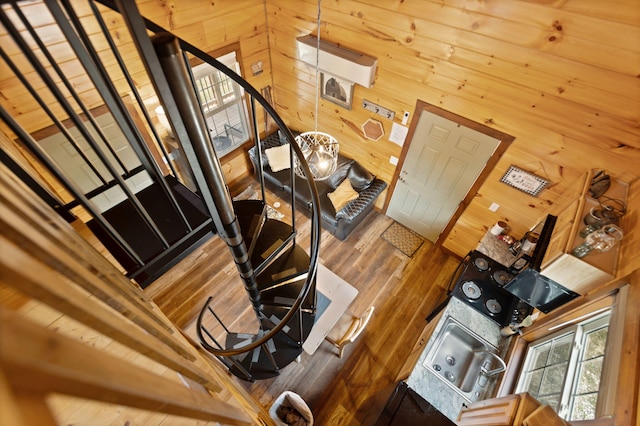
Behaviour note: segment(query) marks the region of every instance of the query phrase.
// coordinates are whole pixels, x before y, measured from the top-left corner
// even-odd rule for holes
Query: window
[[[570,421],[595,419],[597,414],[598,398],[601,388],[601,380],[609,331],[610,309],[573,326],[569,326],[555,333],[529,345],[522,372],[515,392],[528,392],[539,401],[552,407],[563,418]]]
[[[242,88],[225,74],[206,63],[202,63],[193,67],[192,71],[196,85],[196,91],[216,153],[220,158],[248,140],[250,134],[248,124],[247,113]],[[237,52],[233,51],[216,59],[240,75],[240,67],[235,56]]]

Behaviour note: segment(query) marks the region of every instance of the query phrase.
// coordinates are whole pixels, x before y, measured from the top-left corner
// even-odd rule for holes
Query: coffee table
[[[340,318],[346,311],[353,301],[358,293],[358,290],[331,271],[322,264],[318,264],[318,268],[316,280],[316,288],[318,292],[318,299],[324,297],[328,300],[328,304],[322,311],[318,311],[318,315],[309,335],[303,344],[303,350],[310,355],[314,353],[324,339]]]

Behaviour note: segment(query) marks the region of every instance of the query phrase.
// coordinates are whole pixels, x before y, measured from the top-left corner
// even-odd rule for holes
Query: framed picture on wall
[[[550,182],[549,180],[522,169],[513,165],[512,164],[501,180],[502,182],[528,194],[536,197]]]
[[[321,97],[330,101],[346,109],[351,110],[353,97],[354,83],[326,73],[320,73]]]

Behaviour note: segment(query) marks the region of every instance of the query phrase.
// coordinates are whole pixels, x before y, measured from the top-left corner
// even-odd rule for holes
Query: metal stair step
[[[243,238],[250,257],[253,252],[254,248],[266,219],[266,203],[261,200],[239,200],[233,202],[234,207]]]
[[[315,322],[315,310],[302,310],[302,337],[300,334],[300,323],[298,315],[294,316],[290,322],[284,327],[282,331],[295,341],[300,343],[304,342],[309,334]],[[282,306],[265,305],[262,312],[272,323],[277,324],[284,315],[289,311],[288,307]]]
[[[276,220],[267,218],[262,227],[260,234],[256,240],[253,252],[251,255],[251,260],[255,273],[259,274],[265,269],[281,255],[294,245],[293,237],[295,236],[293,229],[289,224]]]
[[[295,339],[293,339],[283,332],[279,332],[264,345],[246,353],[233,357],[234,359],[242,368],[232,364],[229,369],[235,375],[240,378],[251,381],[271,378],[278,375],[280,369],[288,365],[296,359],[302,351],[302,348]],[[226,347],[235,344],[241,344],[243,339],[232,333],[227,338]],[[250,377],[246,377],[242,369],[250,373]],[[294,322],[298,323],[298,317],[294,316]],[[264,330],[263,333],[269,332]],[[248,340],[244,337],[244,341]]]
[[[310,261],[308,254],[298,246],[293,246],[285,251],[257,276],[258,289],[261,295],[261,299],[263,303],[286,305],[288,303],[290,306],[300,293],[308,275],[308,269]],[[315,308],[315,281],[311,287],[307,296],[303,302],[302,308],[311,309]]]

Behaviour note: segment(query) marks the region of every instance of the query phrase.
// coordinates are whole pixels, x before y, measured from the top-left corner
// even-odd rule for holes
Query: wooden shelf
[[[613,280],[616,276],[620,254],[620,243],[616,244],[611,250],[603,253],[594,250],[581,259],[571,255],[572,250],[586,241],[579,235],[580,231],[585,225],[583,218],[595,207],[599,206],[599,201],[587,195],[587,191],[593,175],[589,173],[586,178],[583,191],[579,198],[571,200],[565,206],[570,207],[555,213],[564,216],[557,225],[541,271],[543,275],[580,294],[584,294],[601,284]],[[629,184],[612,178],[611,187],[603,196],[627,202]]]

